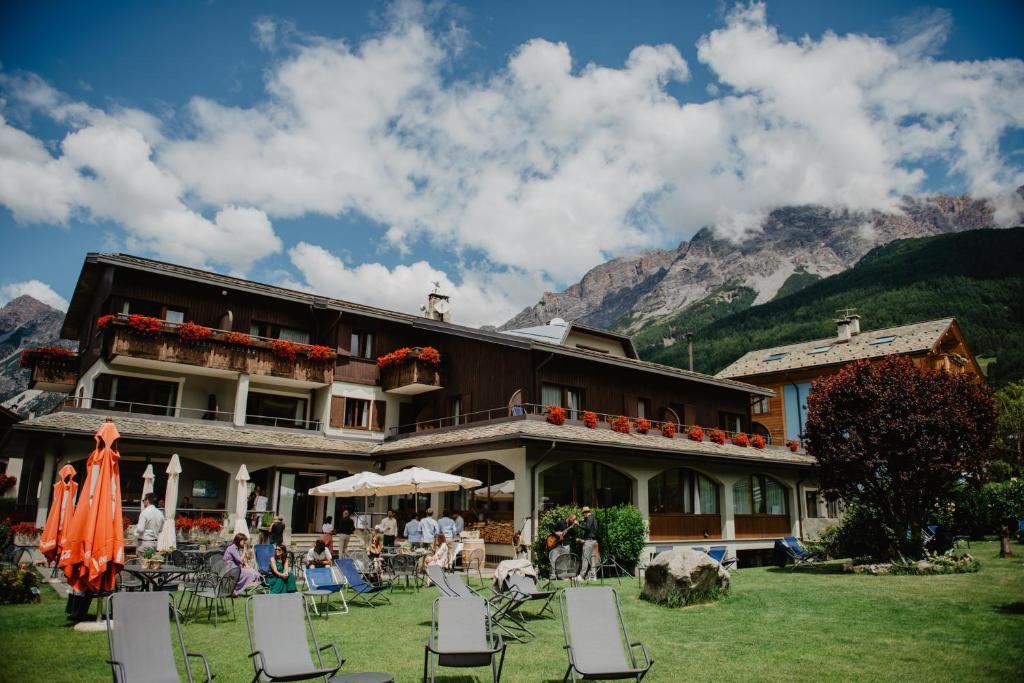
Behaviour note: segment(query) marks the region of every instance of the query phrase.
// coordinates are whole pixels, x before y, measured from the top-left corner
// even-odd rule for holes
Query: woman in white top
[[[438,565],[443,568],[447,568],[450,556],[447,541],[445,535],[438,533],[435,538],[432,548],[432,554],[424,560],[426,565]]]

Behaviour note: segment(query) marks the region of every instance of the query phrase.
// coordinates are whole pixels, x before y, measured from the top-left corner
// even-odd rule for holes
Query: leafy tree
[[[1007,385],[994,394],[998,414],[997,419],[995,444],[1000,454],[1010,462],[1019,466],[1024,465],[1024,379]]]
[[[938,506],[952,500],[955,485],[965,477],[981,477],[995,426],[995,414],[990,391],[964,376],[919,369],[907,357],[890,356],[874,363],[864,361],[848,365],[835,375],[816,381],[809,396],[806,430],[808,452],[817,459],[822,493],[829,499],[839,498],[871,508],[891,531],[890,556],[921,554],[922,531]]]

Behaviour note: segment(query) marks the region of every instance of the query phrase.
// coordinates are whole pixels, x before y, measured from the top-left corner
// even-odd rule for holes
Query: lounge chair
[[[495,627],[499,629],[509,637],[524,644],[535,636],[516,615],[513,611],[516,603],[507,599],[507,595],[499,593],[489,599],[468,585],[459,574],[446,575],[440,566],[432,565],[426,568],[428,578],[432,581],[442,597],[463,598],[479,598],[484,600],[487,606],[489,618]]]
[[[556,555],[552,561],[552,571],[548,586],[554,585],[550,582],[557,580],[569,580],[571,586],[575,586],[576,578],[580,570],[580,559],[578,555],[569,552]]]
[[[536,581],[533,577],[520,572],[516,572],[508,575],[505,582],[506,590],[502,595],[508,600],[514,603],[510,608],[522,617],[522,609],[526,603],[533,601],[541,601],[542,605],[536,615],[543,616],[545,612],[550,612],[552,617],[555,616],[550,604],[558,590],[542,590],[538,588]]]
[[[719,563],[725,570],[732,570],[736,568],[737,562],[737,557],[727,558],[726,557],[728,550],[727,546],[711,546],[706,552],[710,558]]]
[[[610,680],[633,679],[639,683],[652,667],[653,661],[642,643],[630,641],[623,619],[617,594],[612,587],[567,588],[561,592],[560,609],[566,650],[569,663],[563,682],[572,676],[572,680]],[[640,648],[643,658],[642,665],[638,660],[635,649]]]
[[[275,545],[271,544],[255,544],[253,547],[255,560],[259,571],[261,575],[266,576],[270,575],[270,564],[274,556]]]
[[[309,612],[301,595],[295,593],[258,595],[247,598],[245,612],[246,623],[252,650],[250,654],[255,672],[253,683],[260,681],[295,681],[322,678],[326,680],[334,676],[344,663],[335,644],[319,645]],[[332,650],[338,666],[324,665],[323,652],[328,649]],[[317,662],[313,663],[306,634],[307,630],[312,641]]]
[[[181,681],[176,664],[169,624],[169,614],[173,616],[178,642],[182,652],[186,678],[189,683],[194,682],[190,658],[202,659],[206,683],[214,679],[205,655],[190,652],[186,649],[182,630],[172,596],[165,592],[145,592],[115,593],[107,600],[105,613],[112,671],[114,683],[127,683],[138,680],[157,681]]]
[[[783,545],[789,558],[793,560],[793,564],[791,568],[794,569],[805,564],[809,566],[813,565],[816,559],[814,554],[804,548],[799,541],[799,540],[792,536],[785,536],[782,540]]]
[[[369,583],[362,575],[351,558],[338,558],[335,562],[345,579],[349,589],[353,592],[353,599],[358,601],[372,608],[376,606],[374,602],[381,600],[386,604],[390,604],[390,600],[384,592],[392,587],[390,582],[381,582]]]
[[[425,648],[423,681],[434,681],[437,667],[474,668],[490,666],[494,683],[500,681],[506,647],[500,635],[493,633],[486,603],[482,597],[439,597],[433,602],[431,631]]]
[[[310,601],[316,614],[320,616],[320,610],[316,599],[324,600],[321,604],[325,609],[323,616],[328,616],[330,609],[330,595],[339,594],[343,605],[343,613],[348,613],[349,609],[343,590],[345,584],[338,580],[330,567],[307,567],[304,572],[306,587],[304,594]]]

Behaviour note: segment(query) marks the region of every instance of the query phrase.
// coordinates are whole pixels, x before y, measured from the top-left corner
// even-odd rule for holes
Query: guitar
[[[548,535],[545,541],[545,548],[548,550],[553,550],[568,532],[578,525],[578,521],[573,523],[564,530],[554,532]]]

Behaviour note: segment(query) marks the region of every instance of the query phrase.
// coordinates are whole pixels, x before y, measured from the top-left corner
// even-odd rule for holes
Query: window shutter
[[[386,408],[387,404],[386,400],[377,400],[373,402],[373,410],[371,420],[371,431],[384,431],[386,423]]]
[[[473,411],[472,404],[472,395],[468,393],[462,395],[462,403],[461,410],[462,416],[467,415]],[[464,416],[461,420],[463,423],[467,421]]]
[[[332,396],[331,399],[329,426],[333,428],[340,428],[344,426],[345,406],[345,398],[342,396]]]

